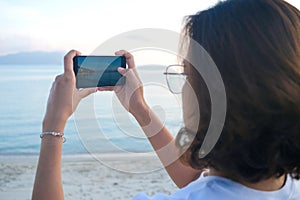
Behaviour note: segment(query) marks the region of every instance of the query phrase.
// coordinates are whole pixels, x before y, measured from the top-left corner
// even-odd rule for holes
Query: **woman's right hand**
[[[126,81],[124,85],[117,86],[111,87],[101,87],[97,89],[100,91],[114,90],[119,100],[126,110],[128,111],[135,116],[140,114],[141,113],[145,113],[145,111],[148,112],[148,106],[144,98],[143,90],[143,86],[141,81],[136,70],[136,68],[133,55],[128,52],[124,50],[121,50],[114,53],[118,56],[125,56],[127,65],[128,65],[128,68],[126,69],[120,67],[119,66],[118,71],[122,76],[126,77]]]

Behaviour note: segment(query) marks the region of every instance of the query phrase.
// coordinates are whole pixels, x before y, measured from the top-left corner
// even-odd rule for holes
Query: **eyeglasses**
[[[186,78],[188,74],[184,73],[184,66],[182,65],[170,65],[166,68],[166,72],[162,73],[165,75],[166,75],[166,80],[170,91],[175,94],[179,94],[182,93],[182,89],[186,81]]]

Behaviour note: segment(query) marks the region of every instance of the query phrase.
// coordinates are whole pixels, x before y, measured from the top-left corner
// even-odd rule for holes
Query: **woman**
[[[209,93],[203,80],[196,67],[185,61],[185,70],[188,75],[187,80],[195,92],[201,113],[199,121],[195,121],[197,129],[186,131],[190,134],[194,134],[195,138],[187,147],[179,141],[182,133],[177,136],[176,143],[168,153],[173,154],[184,151],[180,159],[166,166],[166,170],[177,185],[184,188],[170,196],[162,195],[155,195],[151,199],[291,199],[300,199],[300,138],[300,11],[282,0],[230,0],[220,3],[209,9],[188,17],[183,32],[186,39],[192,39],[201,44],[214,60],[222,76],[226,90],[227,102],[227,108],[226,119],[222,133],[215,147],[203,158],[199,156],[199,151],[207,130],[211,114]],[[136,72],[133,58],[131,54],[125,51],[118,51],[115,55],[125,55],[129,70],[118,69],[120,73],[126,77],[126,83],[123,87],[114,88],[117,95],[123,105],[137,120],[144,130],[155,150],[159,149],[173,141],[173,137],[148,107],[143,97],[143,88]],[[63,133],[66,121],[76,108],[80,99],[96,91],[96,89],[75,90],[75,78],[72,68],[72,58],[80,53],[76,51],[70,51],[65,57],[64,63],[65,69],[64,74],[57,77],[51,91],[43,124],[43,132],[52,132]],[[45,133],[42,138],[40,157],[33,194],[33,199],[63,199],[63,194],[61,178],[61,154],[62,142],[61,135],[55,136]],[[140,194],[133,199],[149,199],[146,195]],[[151,127],[162,127],[154,136]],[[159,154],[161,161],[167,163],[165,155]],[[189,47],[189,52],[197,56],[197,52],[193,52],[193,48]],[[112,90],[112,88],[98,88],[99,91]],[[189,105],[183,101],[184,109],[188,109]],[[130,100],[125,95],[132,92]],[[184,117],[194,118],[187,113]],[[129,88],[139,88],[133,92]]]

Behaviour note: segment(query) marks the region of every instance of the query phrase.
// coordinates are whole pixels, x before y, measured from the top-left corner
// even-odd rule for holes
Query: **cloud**
[[[27,50],[67,50],[73,48],[83,51],[90,52],[94,50],[97,46],[107,39],[124,32],[140,28],[162,28],[176,31],[180,31],[181,20],[185,15],[194,13],[211,5],[215,4],[218,0],[210,0],[196,3],[192,0],[180,1],[168,0],[164,1],[154,0],[150,2],[140,1],[136,0],[129,3],[124,1],[116,1],[104,0],[100,1],[88,0],[84,1],[76,0],[68,0],[64,1],[54,0],[37,1],[31,0],[18,0],[4,1],[0,0],[0,6],[1,10],[0,15],[1,26],[0,33],[0,55]],[[300,0],[287,0],[299,8]],[[137,36],[135,40],[144,40],[144,38]]]

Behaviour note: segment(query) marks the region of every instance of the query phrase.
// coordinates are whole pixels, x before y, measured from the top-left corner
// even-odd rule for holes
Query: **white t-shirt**
[[[141,193],[134,197],[133,200],[300,200],[300,181],[293,180],[289,175],[285,184],[280,190],[269,192],[261,191],[252,189],[245,186],[232,180],[221,177],[215,176],[205,176],[201,175],[199,179],[191,183],[187,186],[170,195],[159,194],[152,197],[148,197],[145,193]]]

